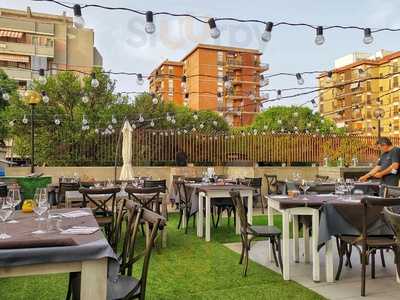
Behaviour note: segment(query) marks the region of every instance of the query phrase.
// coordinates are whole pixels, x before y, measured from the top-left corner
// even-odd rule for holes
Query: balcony
[[[0,17],[0,28],[6,30],[8,30],[24,32],[37,34],[54,36],[55,29],[54,28],[54,24],[45,23],[30,21],[10,19],[11,18]]]
[[[30,44],[20,43],[4,42],[0,42],[0,53],[18,54],[22,55],[37,56],[42,56],[47,57],[54,58],[54,46],[50,47],[46,46],[42,46]]]
[[[29,70],[20,69],[12,68],[6,68],[8,67],[0,69],[4,70],[8,77],[9,77],[15,80],[24,81],[30,81],[33,79],[33,75],[31,71]]]

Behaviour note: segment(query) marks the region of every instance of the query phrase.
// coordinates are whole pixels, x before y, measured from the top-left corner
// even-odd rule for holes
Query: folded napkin
[[[92,234],[98,231],[99,229],[98,227],[94,227],[78,226],[74,226],[70,228],[62,231],[61,234],[81,235],[87,235]]]
[[[85,216],[90,216],[91,214],[91,213],[87,211],[77,210],[75,211],[73,211],[65,213],[60,213],[61,216],[67,218],[75,218]]]
[[[12,249],[33,248],[52,247],[73,246],[78,244],[73,238],[68,237],[68,238],[64,237],[62,238],[55,238],[33,239],[23,239],[25,240],[17,239],[9,239],[0,241],[0,249]]]

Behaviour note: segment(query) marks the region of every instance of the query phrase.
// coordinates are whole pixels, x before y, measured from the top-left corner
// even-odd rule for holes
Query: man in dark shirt
[[[176,165],[182,167],[187,166],[187,156],[185,152],[181,149],[178,149],[177,153],[176,154]]]
[[[377,165],[369,172],[358,180],[362,181],[366,181],[370,178],[377,178],[381,179],[381,183],[392,186],[399,186],[400,171],[399,173],[400,153],[400,148],[393,146],[389,138],[383,137],[377,140],[377,144],[381,148],[382,153],[379,160]]]

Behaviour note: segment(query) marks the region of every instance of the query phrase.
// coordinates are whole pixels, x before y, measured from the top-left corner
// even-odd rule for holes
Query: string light
[[[73,23],[75,27],[76,28],[80,29],[84,27],[85,26],[85,22],[82,16],[81,7],[79,4],[75,4],[73,7],[74,16],[73,17]]]
[[[374,39],[372,35],[371,29],[369,28],[365,28],[364,31],[364,36],[363,40],[364,44],[370,45],[369,44],[373,43]]]
[[[325,40],[325,39],[323,35],[323,28],[322,26],[318,26],[316,29],[316,33],[315,42],[316,45],[320,45],[324,44]]]
[[[38,81],[41,85],[45,85],[47,82],[47,80],[45,74],[45,70],[42,68],[39,69],[39,74]]]
[[[299,85],[303,85],[304,83],[304,79],[303,79],[301,74],[300,73],[296,73],[296,76],[297,82]]]
[[[217,99],[218,103],[222,103],[223,102],[222,93],[221,92],[217,92]]]
[[[42,101],[46,104],[49,103],[49,99],[50,100],[48,95],[47,95],[46,91],[42,91],[41,93],[42,97]]]
[[[153,34],[155,31],[156,30],[153,18],[153,12],[151,11],[147,11],[146,13],[146,17],[145,32],[149,34]]]
[[[159,101],[156,94],[154,92],[152,95],[152,103],[155,105],[157,105]]]
[[[172,119],[169,113],[167,113],[166,118],[167,121],[170,122],[171,122]]]
[[[216,22],[214,18],[210,18],[208,21],[208,23],[210,30],[210,34],[213,39],[216,39],[220,37],[220,31],[217,27]]]
[[[55,125],[58,125],[56,126],[60,125],[61,122],[59,118],[56,116],[54,120]]]
[[[153,120],[150,122],[150,126],[153,127],[155,126],[155,124]]]
[[[28,119],[27,119],[26,115],[24,115],[22,121],[23,124],[27,124],[28,123]]]
[[[144,115],[140,114],[138,122],[139,121],[141,123],[143,123],[145,121],[143,116]]]
[[[203,129],[204,128],[204,124],[202,122],[199,126],[200,129]]]
[[[136,81],[139,86],[140,84],[140,86],[144,84],[144,82],[143,75],[140,73],[139,73],[136,75],[137,79]]]
[[[99,82],[97,78],[96,77],[96,73],[92,72],[94,73],[91,73],[91,85],[93,88],[97,88],[99,86]]]
[[[116,123],[117,125],[117,120],[114,115],[112,115],[111,122],[111,123],[115,125]]]
[[[9,126],[13,127],[15,125],[15,121],[13,120],[12,120],[9,122]]]
[[[172,124],[176,124],[176,119],[174,118],[172,118],[171,121]]]
[[[196,113],[193,114],[193,119],[196,120],[198,120],[198,114]]]
[[[89,101],[89,97],[85,95],[81,97],[83,98],[81,99],[84,104],[87,104]]]
[[[262,41],[267,42],[269,42],[271,39],[272,35],[273,23],[271,22],[267,22],[265,29],[261,37]]]
[[[279,90],[277,90],[277,99],[281,99],[282,97],[282,92],[279,88]]]
[[[269,79],[264,77],[264,76],[262,73],[260,76],[260,86],[263,87],[268,85],[269,83]]]
[[[4,90],[4,92],[0,90],[0,97],[5,101],[9,101],[10,99],[10,95],[6,92]]]
[[[83,126],[88,125],[89,121],[88,123],[88,120],[87,120],[85,115],[83,115],[82,120],[82,125],[85,125]]]

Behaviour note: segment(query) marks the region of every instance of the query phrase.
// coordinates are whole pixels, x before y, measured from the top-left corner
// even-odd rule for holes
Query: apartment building
[[[163,101],[171,101],[178,105],[185,105],[194,110],[209,110],[218,112],[233,126],[242,126],[250,124],[260,109],[260,74],[268,70],[268,66],[261,64],[260,59],[262,53],[257,50],[213,45],[199,44],[178,62],[165,61],[152,72],[149,78],[150,84],[150,91],[159,95]],[[185,81],[183,86],[181,81]],[[229,84],[224,83],[229,80]]]
[[[65,12],[61,15],[54,15],[34,12],[28,7],[26,11],[0,8],[0,68],[4,70],[10,78],[17,80],[21,88],[25,88],[39,73],[30,71],[35,70],[44,69],[53,74],[58,70],[77,70],[86,72],[90,72],[94,66],[102,66],[102,57],[98,51],[94,46],[94,33],[92,29],[77,29],[73,27],[72,18],[67,16]]]
[[[320,113],[326,117],[334,120],[339,127],[347,127],[348,131],[354,134],[371,135],[376,135],[378,131],[378,118],[377,114],[384,112],[380,117],[381,121],[381,131],[382,135],[391,136],[396,136],[400,134],[399,113],[399,99],[400,93],[399,81],[400,51],[394,52],[382,50],[373,55],[366,53],[354,53],[346,56],[335,61],[335,67],[332,71],[322,74],[318,78],[321,89],[319,96],[320,101],[319,106]]]

